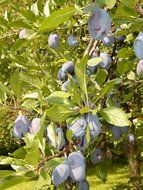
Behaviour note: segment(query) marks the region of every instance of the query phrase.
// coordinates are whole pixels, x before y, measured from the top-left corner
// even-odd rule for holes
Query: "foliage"
[[[84,156],[76,166],[78,168],[81,163],[83,171],[85,167],[85,158],[88,163],[96,148],[100,148],[103,153],[103,158],[99,164],[95,164],[96,174],[105,184],[113,154],[119,155],[123,153],[127,156],[130,164],[131,158],[127,148],[134,144],[135,142],[128,142],[128,134],[132,133],[135,137],[137,148],[135,154],[136,157],[142,160],[142,156],[143,131],[142,127],[143,123],[143,82],[140,76],[136,72],[136,68],[139,61],[136,57],[133,46],[135,40],[142,28],[142,17],[141,8],[138,0],[122,0],[118,1],[114,0],[96,0],[93,4],[88,0],[64,1],[52,0],[22,1],[16,1],[2,0],[0,3],[0,64],[0,122],[1,132],[5,134],[5,128],[7,128],[13,143],[11,147],[8,139],[4,140],[9,142],[10,149],[7,149],[10,154],[0,156],[0,165],[9,165],[13,168],[14,172],[9,174],[0,180],[0,189],[5,189],[14,185],[32,180],[36,181],[33,189],[68,189],[77,188],[79,182],[69,163],[70,171],[74,177],[68,175],[62,184],[57,187],[54,187],[52,174],[58,166],[68,160],[71,155],[80,150]],[[34,135],[31,131],[19,138],[13,137],[13,126],[17,129],[25,125],[24,121],[17,122],[18,115],[26,115],[30,123],[33,118],[40,118],[40,124],[36,124],[39,130]],[[114,36],[114,40],[110,46],[106,46],[99,37],[90,38],[89,33],[95,32],[102,37],[106,35],[105,30],[111,26],[105,15],[110,16],[112,20],[110,35]],[[100,28],[89,27],[92,20],[91,16],[95,10],[102,10],[101,16],[104,15],[99,24]],[[113,137],[114,133],[112,131],[113,126],[123,127],[128,126],[128,130],[116,141]],[[57,34],[54,40],[59,40],[56,46],[50,46],[48,38],[51,33]],[[75,138],[74,132],[69,126],[76,124],[79,134],[83,134],[79,138]],[[76,46],[71,45],[66,41],[71,34],[76,38]],[[64,63],[74,62],[72,70],[68,64],[65,70],[63,68]],[[60,88],[67,79],[69,82],[64,91]],[[75,123],[81,119],[85,120],[86,126],[83,131],[84,124]],[[61,68],[61,78],[56,76]],[[88,119],[88,114],[92,114],[92,119]],[[16,148],[12,148],[15,142],[17,142]],[[107,25],[101,25],[104,20]],[[33,124],[29,124],[29,131],[32,126]],[[105,10],[110,14],[105,14]]]

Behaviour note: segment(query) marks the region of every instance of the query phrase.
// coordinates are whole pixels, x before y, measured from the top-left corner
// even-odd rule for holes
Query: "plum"
[[[78,186],[79,190],[89,190],[89,185],[88,181],[84,179],[85,180],[81,180],[83,181],[78,182]]]
[[[66,72],[65,74],[62,70],[62,68],[58,71],[57,78],[60,80],[65,81],[67,78]]]
[[[70,170],[68,161],[66,159],[66,161],[62,163],[55,168],[52,173],[52,181],[55,186],[57,186],[64,182],[68,178],[70,174]]]
[[[59,44],[59,36],[57,34],[53,33],[51,33],[48,38],[48,45],[53,49],[54,49],[58,48]]]
[[[108,54],[104,53],[100,53],[100,57],[102,58],[102,62],[100,62],[101,67],[106,70],[107,70],[107,72],[110,67],[112,61],[110,56]]]
[[[27,34],[27,30],[25,29],[24,29],[20,31],[19,34],[19,39],[25,39]]]
[[[143,78],[143,60],[140,60],[138,64],[137,65],[136,71],[138,75],[142,78]]]
[[[114,140],[118,140],[121,136],[123,134],[127,132],[128,128],[129,127],[124,126],[126,127],[113,126],[112,128],[113,136]]]
[[[79,152],[72,152],[74,153],[70,153],[68,157],[68,160],[70,168],[70,176],[72,179],[73,180],[77,182],[79,182],[85,178],[85,161],[83,155]]]
[[[63,83],[61,89],[62,91],[67,92],[68,90],[69,84],[70,86],[70,81],[67,81]]]
[[[130,133],[128,136],[129,143],[130,141],[131,143],[135,141],[134,134]]]
[[[69,46],[74,47],[78,46],[79,43],[75,37],[76,36],[71,35],[69,37],[68,35],[67,41],[69,45]]]
[[[77,149],[81,151],[82,152],[84,152],[86,149],[87,140],[86,139],[86,135],[84,135],[84,136],[80,138],[80,141],[78,145],[77,143]]]
[[[142,60],[143,58],[143,32],[140,32],[135,40],[134,45],[134,49],[136,57],[140,60]]]
[[[92,113],[88,113],[87,116],[86,120],[88,125],[90,129],[90,133],[91,137],[97,137],[101,132],[101,127],[99,119],[97,115],[93,115]]]
[[[29,130],[30,123],[26,116],[24,115],[19,115],[14,122],[13,131],[14,136],[18,138],[22,138]]]
[[[64,63],[62,67],[62,71],[65,73],[68,72],[66,73],[72,74],[74,70],[74,63],[72,61],[68,61]]]
[[[88,24],[88,28],[90,36],[94,39],[99,40],[103,39],[109,32],[111,27],[111,20],[110,16],[105,10],[98,8],[97,7],[94,13],[93,12],[89,20]]]
[[[40,128],[40,118],[34,118],[31,123],[30,128],[30,133],[33,134],[37,134],[39,132]]]
[[[125,42],[123,41],[127,38],[123,35],[119,36],[116,36],[116,40],[120,42]],[[116,31],[115,33],[121,30],[121,29],[122,28],[118,27],[117,26]]]
[[[86,123],[86,121],[84,117],[80,117],[82,118],[77,119],[73,124],[68,126],[69,129],[72,130],[74,138],[75,137],[81,137],[85,135]]]
[[[107,47],[112,46],[114,42],[115,41],[114,36],[110,35],[105,36],[102,40],[103,45],[105,45]]]
[[[70,87],[70,81],[67,81],[63,83],[61,89],[62,91],[67,92],[68,90],[69,85]],[[73,81],[76,85],[78,83],[76,79],[73,79]]]
[[[118,140],[121,136],[122,133],[120,128],[122,127],[113,126],[112,128],[113,136],[114,140]]]
[[[121,133],[122,134],[126,133],[128,129],[128,127],[124,126],[126,127],[120,127]]]
[[[101,162],[103,158],[102,152],[100,148],[96,148],[92,154],[91,155],[91,160],[93,164],[97,164]]]

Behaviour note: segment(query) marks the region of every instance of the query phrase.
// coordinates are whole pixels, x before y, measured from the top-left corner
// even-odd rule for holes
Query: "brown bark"
[[[130,181],[132,184],[134,188],[134,190],[140,190],[142,189],[141,184],[141,178],[140,165],[138,159],[137,160],[136,146],[135,142],[131,142],[130,144],[129,142],[129,158],[130,174]]]

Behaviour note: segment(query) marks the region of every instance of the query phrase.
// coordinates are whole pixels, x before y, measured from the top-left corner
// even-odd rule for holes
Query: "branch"
[[[91,37],[87,48],[84,53],[84,56],[89,55],[91,48],[92,48],[95,41],[96,40],[92,38]]]
[[[141,6],[137,6],[136,4],[135,9],[140,15],[141,16],[143,16],[143,8]]]
[[[0,105],[1,106],[7,108],[13,111],[21,111],[26,112],[31,114],[31,112],[29,110],[23,109],[16,107],[9,106],[1,104]]]

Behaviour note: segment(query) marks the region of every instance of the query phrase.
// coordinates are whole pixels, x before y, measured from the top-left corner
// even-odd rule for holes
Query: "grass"
[[[101,180],[95,176],[95,167],[92,166],[94,165],[90,165],[86,168],[88,168],[87,173],[87,179],[89,182],[90,186],[90,190],[124,190],[128,189],[126,187],[129,180],[129,170],[127,166],[119,165],[120,164],[116,165],[113,164],[110,172],[109,173],[107,182],[105,184],[101,182]],[[24,190],[33,190],[33,186],[35,185],[35,181],[31,182],[23,182],[19,184],[9,188],[6,189],[9,190],[19,190],[17,189]],[[0,171],[0,178],[1,178],[7,175],[7,171]],[[142,166],[142,177],[143,175],[143,164]]]
[[[128,183],[129,177],[128,179],[129,175],[129,171],[127,167],[128,166],[117,165],[113,165],[111,171],[109,173],[108,178],[105,184],[98,178],[95,175],[95,169],[94,167],[90,167],[90,168],[87,172],[87,180],[89,181],[90,185],[90,190],[111,190],[116,187],[120,185],[122,188],[122,190],[123,190],[127,183]]]

